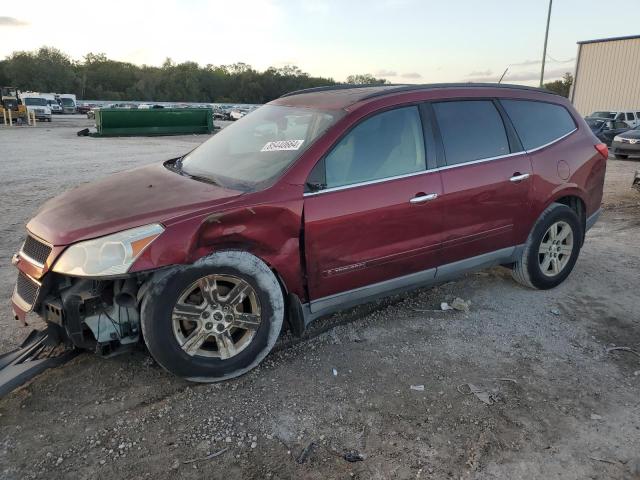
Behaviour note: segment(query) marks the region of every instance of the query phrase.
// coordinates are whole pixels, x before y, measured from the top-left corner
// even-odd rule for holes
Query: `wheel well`
[[[563,204],[571,208],[577,215],[579,220],[582,227],[582,232],[581,245],[583,242],[586,231],[586,208],[584,203],[582,199],[576,196],[570,195],[555,200],[555,203]]]

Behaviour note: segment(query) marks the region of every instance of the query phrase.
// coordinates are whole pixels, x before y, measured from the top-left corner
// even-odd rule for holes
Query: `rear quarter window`
[[[445,151],[446,163],[452,165],[510,154],[508,139],[501,116],[491,100],[464,100],[462,101],[449,101],[432,104],[440,131]]]
[[[526,150],[534,149],[550,143],[566,135],[576,129],[576,124],[566,108],[560,105],[545,102],[524,100],[508,100],[502,99],[500,101],[512,122],[523,145]]]

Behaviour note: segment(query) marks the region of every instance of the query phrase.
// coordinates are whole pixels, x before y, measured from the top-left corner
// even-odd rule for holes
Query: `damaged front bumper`
[[[64,334],[65,342],[78,348],[94,351],[104,355],[109,355],[137,344],[140,339],[140,292],[150,273],[122,275],[116,278],[93,279],[73,277],[50,271],[49,259],[54,255],[55,248],[51,247],[36,239],[37,248],[33,248],[27,239],[20,252],[13,257],[13,263],[18,269],[18,276],[12,298],[12,305],[16,318],[26,324],[27,313],[33,312],[49,324],[57,325]]]

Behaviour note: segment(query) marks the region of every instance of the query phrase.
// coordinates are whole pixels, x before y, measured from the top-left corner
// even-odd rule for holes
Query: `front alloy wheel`
[[[186,288],[180,296],[172,312],[173,332],[177,341],[184,352],[191,356],[197,355],[224,359],[229,359],[244,350],[254,338],[261,321],[260,304],[258,296],[252,286],[241,278],[228,275],[211,274],[201,278]]]
[[[275,275],[263,261],[248,252],[232,250],[217,252],[190,265],[159,271],[151,278],[142,303],[141,322],[144,340],[152,356],[163,368],[179,376],[193,381],[212,382],[237,377],[255,367],[266,357],[278,338],[284,318],[284,302],[282,289]]]

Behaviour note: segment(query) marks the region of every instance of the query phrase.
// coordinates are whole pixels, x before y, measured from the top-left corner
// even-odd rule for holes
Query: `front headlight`
[[[131,266],[149,244],[154,240],[165,230],[161,224],[150,224],[91,240],[79,242],[67,248],[53,266],[53,272],[86,277],[116,275],[126,273]]]
[[[618,142],[622,142],[622,138],[619,136],[615,136],[613,140],[614,141]]]

